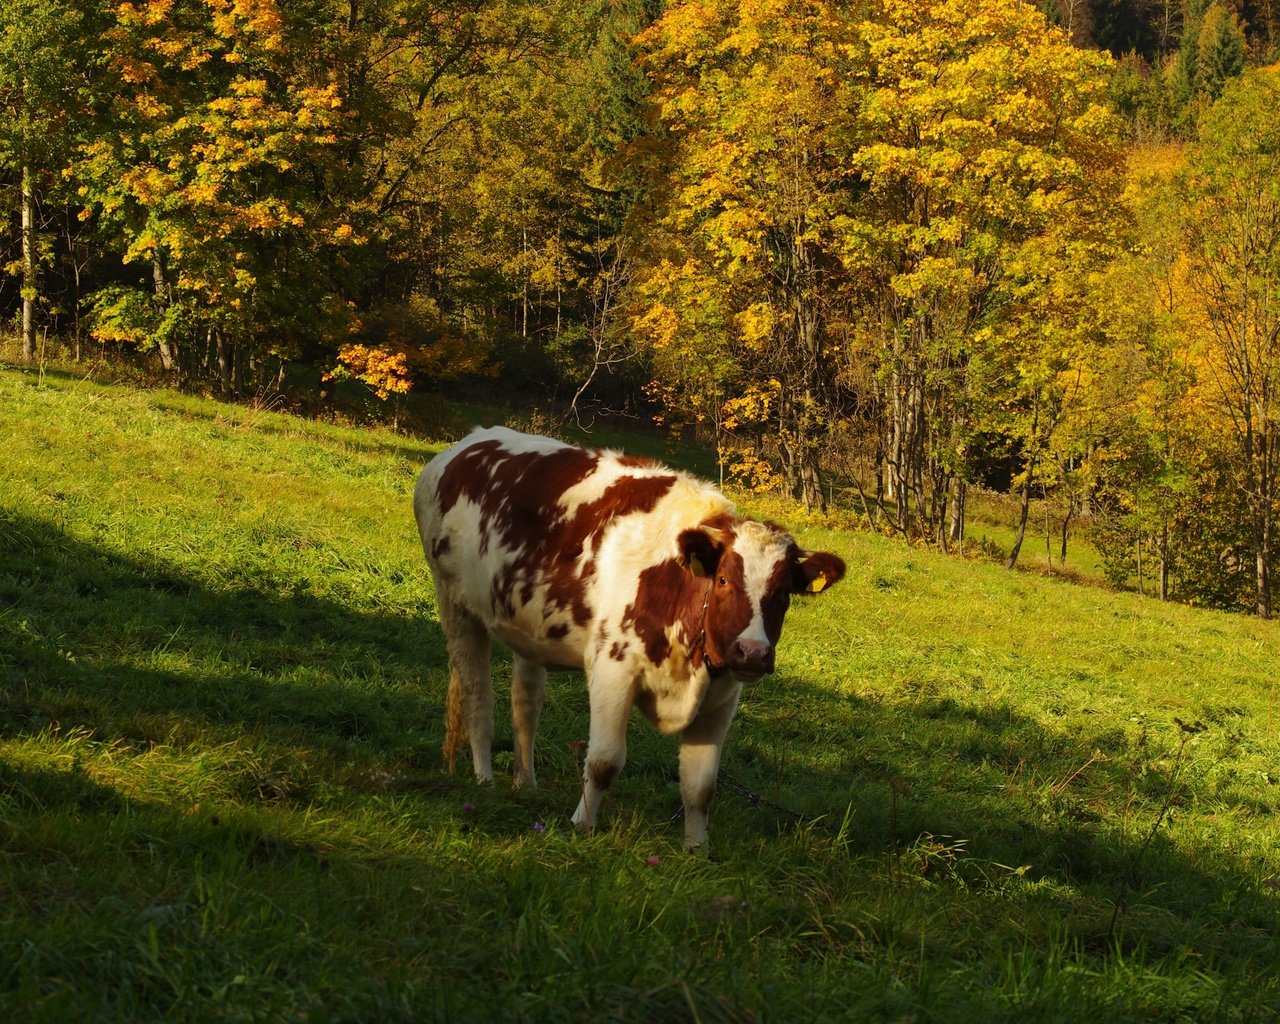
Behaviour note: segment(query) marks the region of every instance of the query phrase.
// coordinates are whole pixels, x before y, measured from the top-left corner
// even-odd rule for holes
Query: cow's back
[[[612,452],[587,450],[501,428],[476,430],[427,465],[415,492],[415,513],[440,600],[465,611],[518,652],[543,664],[582,667],[599,622],[618,619],[634,598],[636,582],[644,568],[675,556],[678,531],[733,508],[719,492],[679,472]]]

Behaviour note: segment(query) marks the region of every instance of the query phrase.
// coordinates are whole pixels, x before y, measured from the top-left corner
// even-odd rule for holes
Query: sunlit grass
[[[730,738],[708,862],[682,855],[674,743],[635,723],[628,762],[593,837],[574,836],[567,820],[578,797],[576,741],[587,734],[582,678],[553,676],[540,738],[538,791],[479,786],[440,769],[445,657],[408,501],[416,474],[436,446],[158,391],[139,392],[52,374],[0,370],[0,1004],[22,1020],[975,1020],[1267,1020],[1279,1004],[1280,728],[1276,720],[1275,626],[931,554],[873,534],[803,529],[803,542],[840,551],[851,571],[839,588],[793,605],[776,675],[751,687]],[[499,768],[511,768],[507,703],[499,686]]]

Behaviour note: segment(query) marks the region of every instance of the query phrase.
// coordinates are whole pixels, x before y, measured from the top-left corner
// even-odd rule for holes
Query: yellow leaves
[[[146,0],[140,4],[127,2],[118,4],[114,10],[117,18],[124,24],[133,24],[150,27],[163,24],[169,19],[175,0]]]
[[[776,325],[776,320],[772,304],[766,301],[753,303],[735,317],[740,336],[745,344],[758,349],[771,335]]]
[[[145,205],[157,202],[170,192],[173,183],[171,178],[154,165],[142,164],[123,174],[122,183],[135,200]]]
[[[156,79],[156,70],[153,65],[132,55],[123,55],[115,61],[115,69],[122,81],[129,84],[147,84]]]
[[[750,450],[725,446],[721,446],[719,453],[719,460],[729,471],[730,475],[743,487],[753,493],[762,494],[781,489],[784,482],[782,474],[777,471],[770,462],[755,452]]]
[[[668,347],[675,341],[680,329],[680,318],[672,307],[664,303],[656,302],[647,308],[633,323],[633,329],[642,336],[647,338],[650,344],[659,349]]]
[[[268,50],[278,50],[283,44],[283,20],[275,0],[204,0],[212,13],[212,23],[219,35],[229,39],[252,38],[256,44]]]
[[[324,375],[324,381],[349,377],[359,380],[371,388],[378,398],[385,401],[392,394],[406,394],[413,388],[406,355],[378,346],[368,346],[361,344],[347,344],[338,351],[339,365]]]
[[[203,182],[192,184],[183,190],[183,194],[188,201],[197,205],[207,205],[216,201],[219,193],[219,185],[215,182]]]
[[[299,214],[291,210],[284,204],[277,201],[264,200],[247,205],[236,219],[242,227],[252,232],[265,232],[284,227],[303,227],[306,220]]]
[[[145,118],[157,118],[163,116],[169,108],[160,102],[154,95],[148,92],[140,92],[135,99],[135,110]]]
[[[746,423],[756,424],[765,423],[771,418],[776,404],[782,392],[782,383],[776,378],[772,377],[762,382],[748,384],[743,394],[723,402],[723,427],[728,430],[734,430]]]

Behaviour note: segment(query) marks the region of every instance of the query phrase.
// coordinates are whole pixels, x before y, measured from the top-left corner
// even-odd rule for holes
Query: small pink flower
[[[475,804],[470,802],[465,802],[462,806],[462,810],[466,813],[474,812],[475,808]]]
[[[660,864],[660,859],[658,855],[650,855],[647,859],[648,866],[652,867],[656,867]]]

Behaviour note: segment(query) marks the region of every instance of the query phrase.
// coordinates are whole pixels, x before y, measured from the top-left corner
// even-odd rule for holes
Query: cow
[[[587,679],[590,721],[581,799],[572,820],[581,830],[593,829],[603,795],[624,765],[629,716],[633,705],[663,734],[680,734],[679,764],[687,849],[706,850],[708,810],[716,787],[721,751],[744,685],[774,671],[776,648],[791,596],[820,593],[844,577],[845,563],[833,553],[803,551],[782,527],[737,516],[734,505],[713,486],[652,461],[497,428],[477,429],[426,464],[414,492],[415,518],[432,575],[450,664],[444,752],[450,767],[463,740],[469,741],[474,773],[480,781],[492,781],[493,700],[489,656],[491,637],[511,648],[515,785],[535,785],[534,744],[548,668],[582,669]]]

